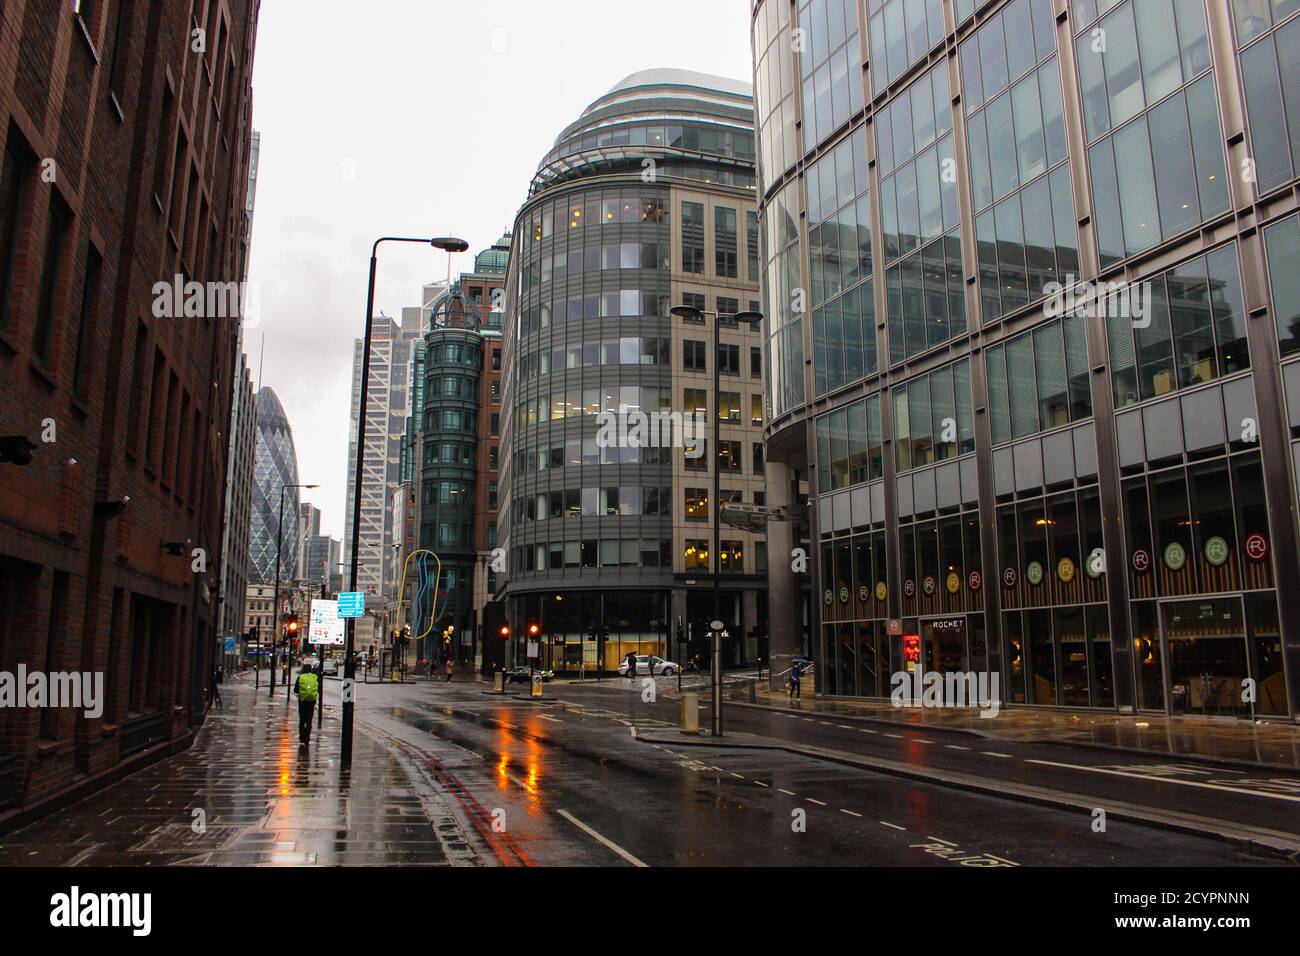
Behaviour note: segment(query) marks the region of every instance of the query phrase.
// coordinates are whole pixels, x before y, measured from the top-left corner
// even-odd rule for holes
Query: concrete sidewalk
[[[0,866],[317,865],[481,865],[480,846],[437,785],[409,760],[357,728],[350,773],[342,775],[339,768],[340,731],[337,682],[328,683],[323,729],[314,726],[309,746],[298,745],[297,700],[287,702],[281,685],[271,699],[265,682],[255,691],[250,672],[221,685],[224,708],[210,710],[193,746],[0,839]]]
[[[785,694],[769,692],[766,679],[755,686],[752,703],[749,688],[727,687],[727,705],[762,707],[799,712],[810,712],[936,730],[943,730],[1013,741],[1057,743],[1191,759],[1289,769],[1300,769],[1300,726],[1283,718],[1260,722],[1228,718],[1174,717],[1155,714],[1121,714],[1110,711],[1050,709],[1020,706],[1002,707],[994,718],[982,718],[977,708],[896,708],[887,700],[857,700],[816,698],[808,694],[792,702]]]

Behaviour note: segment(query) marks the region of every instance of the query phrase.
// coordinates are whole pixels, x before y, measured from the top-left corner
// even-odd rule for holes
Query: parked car
[[[325,661],[323,667],[323,674],[326,676],[337,676],[339,672],[339,662],[335,659],[332,658]]]
[[[636,655],[636,675],[674,676],[680,668],[678,664],[650,655]],[[625,659],[619,666],[618,673],[626,678],[628,665]]]

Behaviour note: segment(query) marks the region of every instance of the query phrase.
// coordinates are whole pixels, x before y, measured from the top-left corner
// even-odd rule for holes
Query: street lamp
[[[720,592],[721,578],[720,517],[720,371],[721,319],[725,313],[706,312],[690,305],[675,305],[670,310],[671,314],[688,321],[701,321],[705,315],[713,318],[714,338],[713,368],[713,444],[711,468],[713,472],[711,514],[713,530],[712,554],[710,558],[713,582],[713,613],[711,733],[716,737],[722,736],[721,671],[721,613]],[[735,322],[757,327],[764,320],[761,313],[747,310],[730,315]]]
[[[320,485],[312,484],[288,484],[281,487],[277,527],[277,542],[275,583],[273,607],[272,656],[269,679],[269,695],[274,698],[276,661],[275,655],[279,633],[279,623],[280,609],[279,600],[284,497],[285,491],[291,488],[298,489],[316,489]],[[286,684],[290,678],[286,674]],[[290,672],[292,666],[290,661]]]
[[[377,255],[379,244],[386,242],[402,242],[428,245],[451,254],[466,251],[469,247],[465,240],[452,237],[419,238],[399,237],[382,237],[373,242],[370,260],[357,425],[356,456],[354,471],[354,487],[349,591],[356,591],[359,564],[359,538],[360,530],[364,451],[368,394],[369,365],[371,352]],[[341,769],[349,769],[352,751],[354,711],[353,693],[355,672],[354,649],[355,618],[348,618],[346,628],[346,645],[342,705],[342,735],[340,757]]]

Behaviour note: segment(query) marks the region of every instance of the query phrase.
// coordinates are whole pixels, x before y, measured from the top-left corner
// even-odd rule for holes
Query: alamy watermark
[[[153,295],[152,313],[155,318],[241,318],[245,327],[253,328],[260,322],[260,287],[258,283],[245,281],[186,281],[183,275],[177,273],[170,282],[164,280],[154,283],[151,290]]]
[[[1000,682],[998,672],[922,672],[919,668],[910,674],[901,670],[891,675],[891,702],[894,707],[914,706],[940,708],[945,707],[980,707],[980,717],[988,719],[996,717],[1000,707]]]
[[[12,707],[37,709],[46,708],[61,708],[82,709],[86,718],[93,719],[103,715],[104,672],[54,672],[28,671],[25,665],[20,663],[16,672],[0,671],[0,708]]]
[[[1043,290],[1047,298],[1044,307],[1045,314],[1052,319],[1066,316],[1123,318],[1132,319],[1134,328],[1147,328],[1150,324],[1152,291],[1150,282],[1108,282],[1076,281],[1074,274],[1067,274],[1065,283],[1051,282],[1045,284]]]
[[[599,430],[596,437],[597,446],[601,448],[684,448],[686,458],[697,459],[705,454],[704,442],[706,422],[702,412],[683,413],[675,411],[647,413],[639,410],[622,409],[618,411],[604,411],[597,415]]]

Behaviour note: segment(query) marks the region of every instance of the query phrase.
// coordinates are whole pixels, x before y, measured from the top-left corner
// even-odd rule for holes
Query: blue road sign
[[[232,654],[236,652],[236,638],[233,636],[228,636],[225,638],[224,649],[225,653]]]
[[[364,616],[365,611],[364,592],[342,592],[337,595],[338,603],[338,618],[359,618]]]

